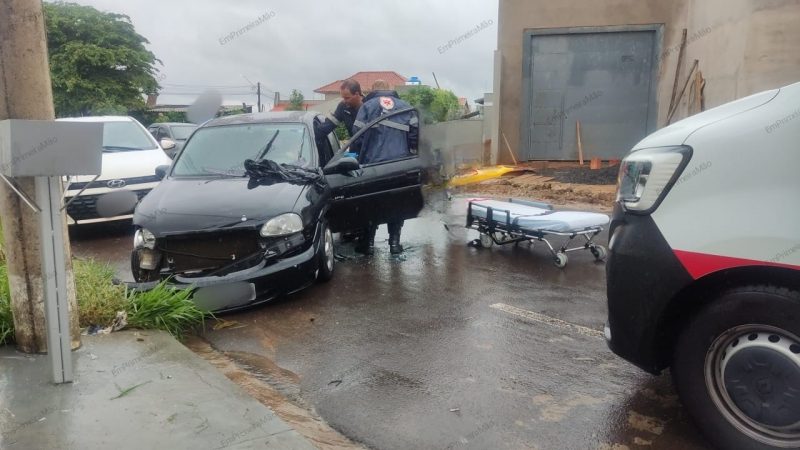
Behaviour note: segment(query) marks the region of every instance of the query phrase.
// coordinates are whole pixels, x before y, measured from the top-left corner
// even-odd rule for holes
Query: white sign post
[[[42,271],[48,351],[51,361],[54,384],[74,381],[71,351],[71,339],[69,325],[69,304],[67,294],[67,277],[64,263],[63,206],[62,177],[68,175],[100,175],[102,163],[102,145],[103,123],[63,122],[12,119],[0,122],[0,179],[11,187],[27,205],[39,214],[42,261]],[[14,177],[35,177],[35,200],[31,199],[14,181]]]

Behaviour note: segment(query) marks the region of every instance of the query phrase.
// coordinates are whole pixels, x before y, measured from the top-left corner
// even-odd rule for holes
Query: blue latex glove
[[[357,159],[358,155],[357,153],[351,152],[347,152],[342,156],[346,157],[350,157],[355,158]]]

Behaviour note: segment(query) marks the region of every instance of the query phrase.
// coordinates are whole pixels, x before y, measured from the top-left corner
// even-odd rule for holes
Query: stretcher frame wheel
[[[589,249],[597,261],[601,261],[605,260],[607,256],[607,252],[606,248],[600,245],[595,245]]]
[[[479,238],[479,242],[482,248],[490,248],[493,246],[494,242],[493,238],[487,233],[481,233]]]
[[[554,265],[558,268],[565,268],[568,262],[568,257],[566,253],[560,252],[555,254],[554,263]]]

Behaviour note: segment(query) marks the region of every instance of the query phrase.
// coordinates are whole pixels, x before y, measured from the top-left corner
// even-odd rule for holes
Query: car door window
[[[169,135],[166,130],[165,127],[159,127],[158,132],[157,140],[160,142],[162,139],[169,138]]]
[[[335,132],[331,132],[328,136],[329,141],[333,152],[334,154],[338,152],[340,149],[340,144]]]

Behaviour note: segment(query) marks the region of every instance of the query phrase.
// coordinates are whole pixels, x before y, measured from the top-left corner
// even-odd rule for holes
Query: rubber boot
[[[400,238],[403,221],[398,223],[391,223],[387,225],[389,230],[389,238],[390,254],[396,255],[402,253],[404,250],[400,242]]]
[[[367,255],[374,255],[374,241],[377,227],[371,226],[365,229],[364,229],[360,236],[357,244],[354,251]]]

